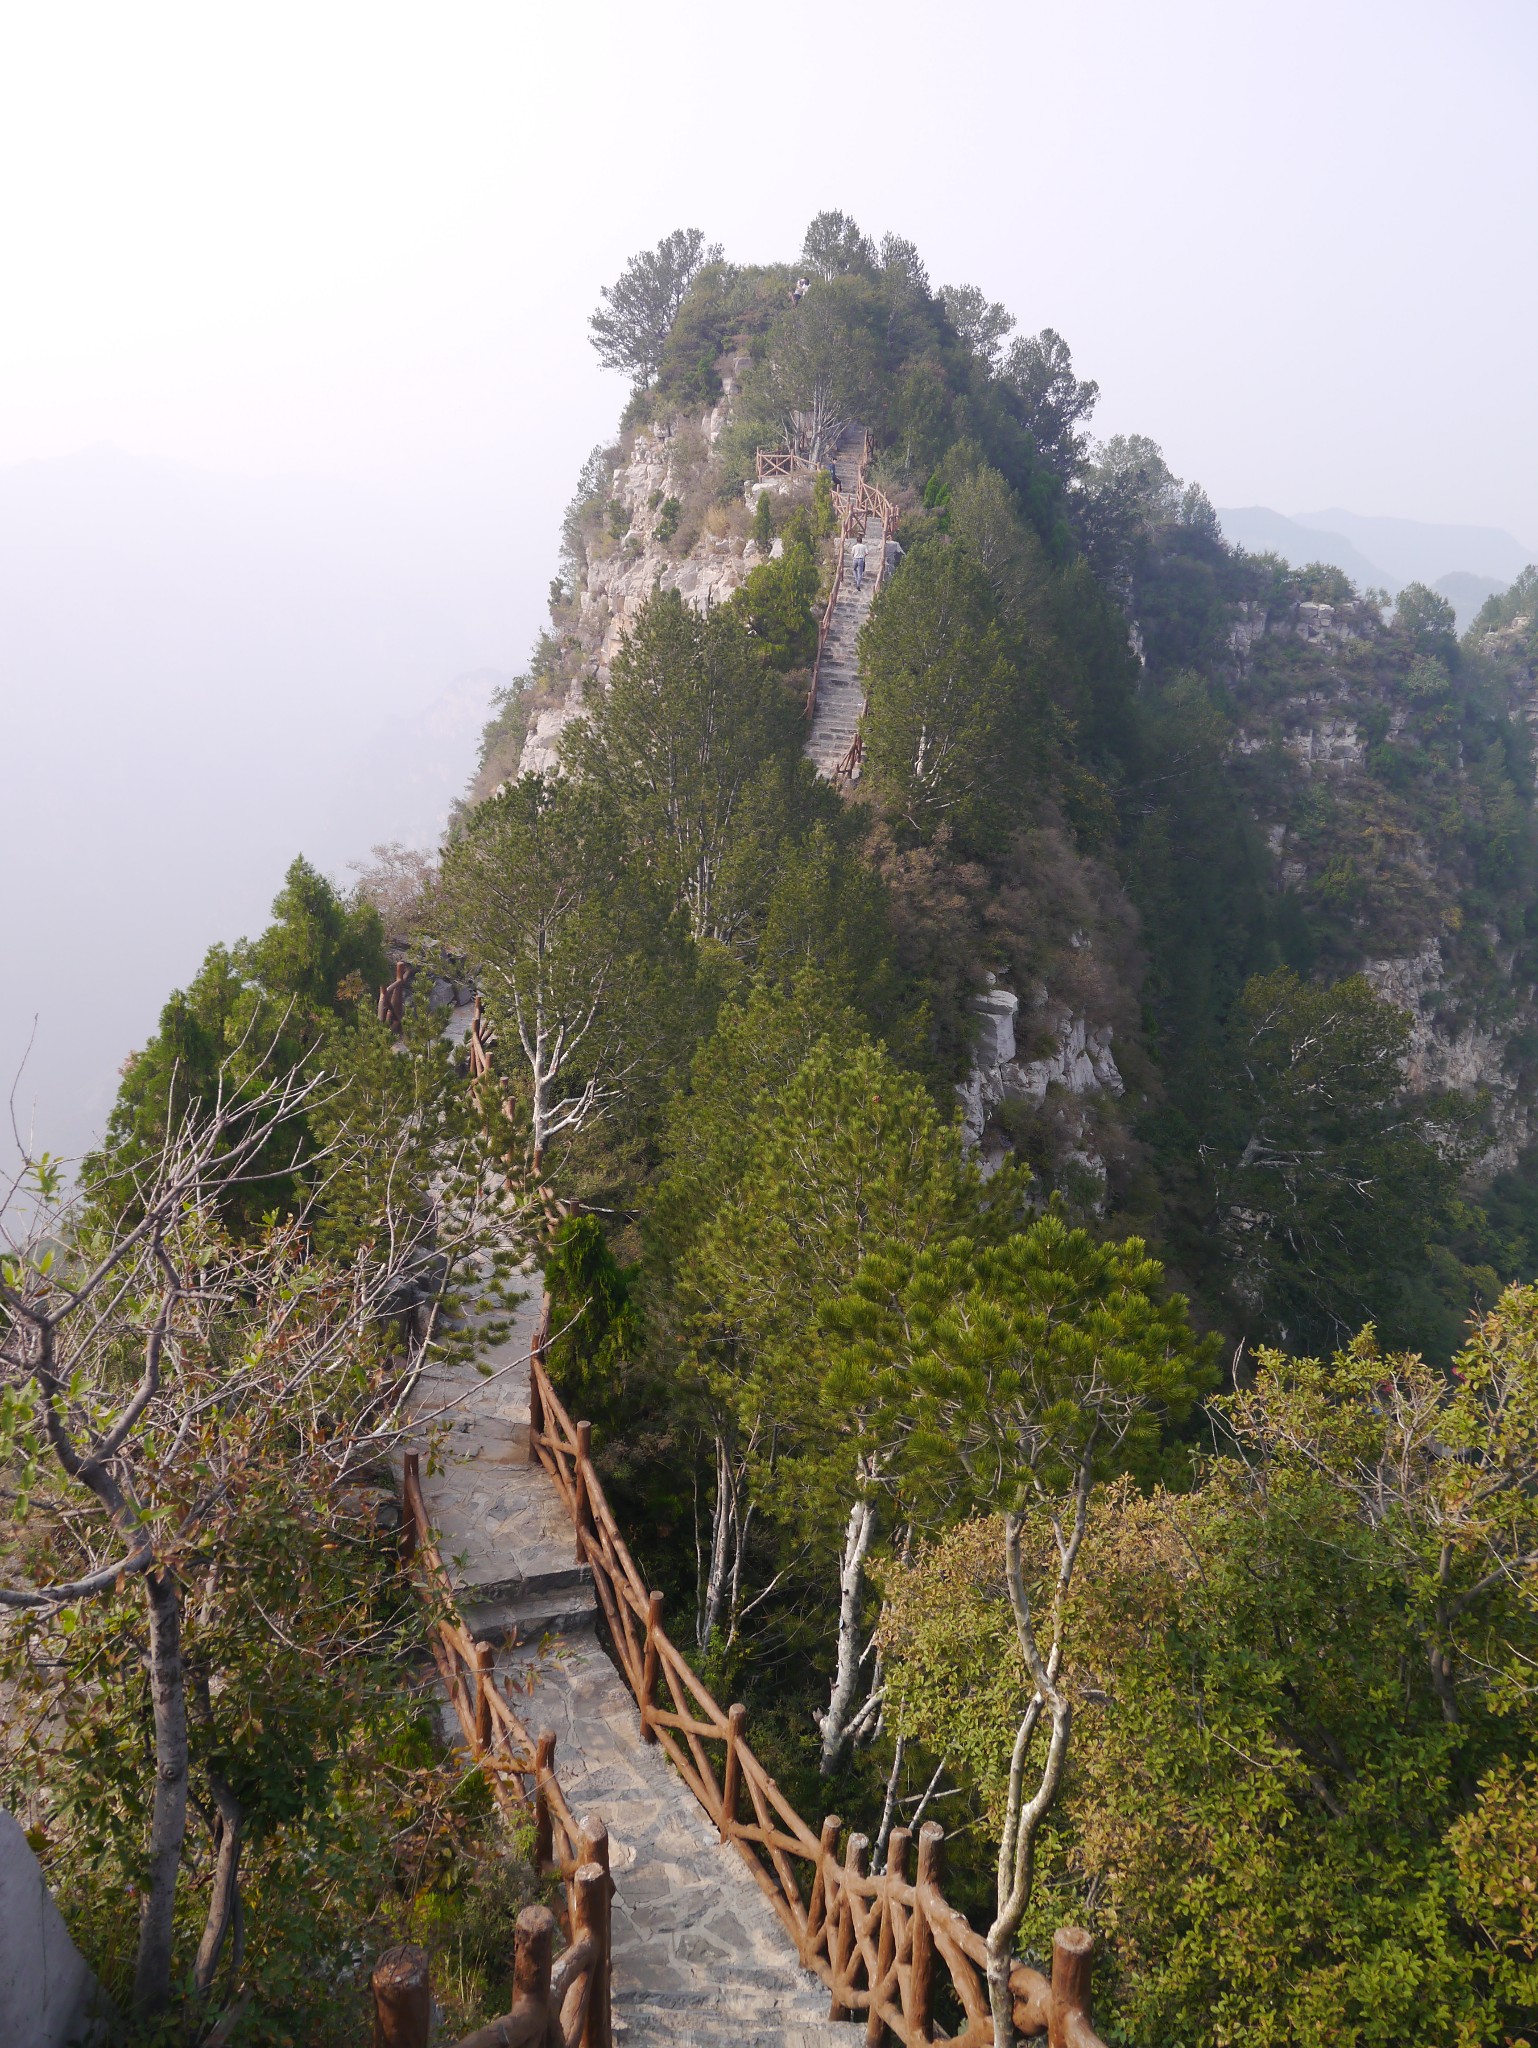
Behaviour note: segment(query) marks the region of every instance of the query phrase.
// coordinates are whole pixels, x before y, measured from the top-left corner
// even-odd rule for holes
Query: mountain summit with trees
[[[755,1752],[801,1812],[841,1812],[885,1858],[895,1830],[944,1825],[951,1897],[984,1933],[993,2041],[1015,2037],[1009,1971],[1071,1921],[1097,1934],[1100,2031],[1122,2042],[1515,2043],[1538,2025],[1538,1431],[1537,570],[1457,635],[1446,600],[1413,584],[1396,600],[1225,545],[1208,498],[1140,434],[1094,438],[1098,393],[1055,328],[1028,333],[977,285],[933,285],[914,245],[825,212],[788,263],[739,266],[692,228],[633,258],[592,316],[593,347],[630,385],[617,439],[584,463],[529,672],[500,698],[440,857],[416,870],[392,857],[348,899],[298,861],[261,939],[211,955],[127,1069],[105,1140],[71,1205],[46,1160],[31,1169],[58,1212],[12,1245],[2,1277],[9,1683],[29,1714],[5,1754],[65,1907],[146,2017],[208,2004],[249,1955],[269,2033],[347,2040],[280,1956],[305,1945],[335,1982],[351,1939],[335,1908],[377,1883],[405,1925],[422,1885],[509,1901],[453,1859],[459,1808],[421,1721],[392,1702],[384,1667],[405,1625],[387,1573],[340,1503],[398,1425],[401,1375],[456,1342],[484,1279],[537,1259],[550,1300],[548,1360],[642,1571],[704,1682],[751,1713]],[[808,759],[809,715],[865,522],[861,489],[885,509],[855,636],[859,740],[829,776]],[[472,981],[485,1008],[466,1072],[429,1000]],[[392,1833],[385,1785],[414,1787],[446,1823]],[[377,993],[395,958],[416,990],[398,1016]],[[294,1618],[317,1586],[335,1625],[315,1636]],[[275,1745],[259,1679],[268,1658],[287,1742]]]

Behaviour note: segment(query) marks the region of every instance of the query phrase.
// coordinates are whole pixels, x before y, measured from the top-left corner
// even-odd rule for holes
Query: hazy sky
[[[543,614],[559,515],[587,449],[610,435],[625,392],[587,347],[586,315],[630,254],[679,224],[698,225],[741,260],[793,258],[809,215],[831,205],[916,241],[936,282],[977,282],[1032,328],[1056,325],[1104,392],[1098,430],[1144,430],[1217,501],[1503,525],[1538,548],[1538,275],[1530,258],[1538,178],[1538,7],[1530,0],[1272,0],[999,0],[929,6],[477,3],[11,4],[0,25],[0,710],[0,871],[23,912],[0,968],[0,1068],[12,1069],[34,1013],[54,1053],[47,1130],[75,1143],[109,1097],[113,1069],[211,941],[257,928],[289,853],[302,846],[340,873],[348,849],[411,827],[409,719],[463,671],[519,668]],[[285,778],[284,720],[302,733],[306,773]]]
[[[324,471],[478,501],[509,530],[537,597],[552,566],[551,515],[623,393],[587,350],[584,316],[629,253],[680,222],[698,223],[744,260],[792,254],[808,214],[830,204],[917,241],[937,281],[976,280],[1032,326],[1057,325],[1105,392],[1100,427],[1146,430],[1221,503],[1323,506],[1507,525],[1538,545],[1538,275],[1530,259],[1538,173],[1538,11],[1529,0],[1062,1],[861,7],[653,4],[422,4],[96,5],[11,6],[0,47],[0,175],[6,315],[0,323],[0,462],[103,440],[220,469]]]

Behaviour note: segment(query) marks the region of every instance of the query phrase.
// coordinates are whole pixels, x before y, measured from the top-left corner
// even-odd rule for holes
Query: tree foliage
[[[985,578],[962,551],[944,539],[916,551],[888,588],[879,594],[860,639],[861,668],[869,691],[865,744],[868,777],[879,796],[914,832],[927,839],[949,821],[970,839],[984,840],[997,832],[1002,802],[1019,757],[1018,678]]]
[[[649,385],[661,364],[664,347],[693,280],[703,266],[719,261],[720,244],[707,244],[700,229],[675,229],[653,249],[633,255],[614,284],[601,288],[602,303],[589,320],[590,338],[603,366],[628,373],[637,385]]]

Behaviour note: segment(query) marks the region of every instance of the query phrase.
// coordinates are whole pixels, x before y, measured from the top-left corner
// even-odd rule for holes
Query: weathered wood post
[[[576,1423],[577,1444],[573,1470],[575,1497],[575,1516],[577,1532],[576,1555],[579,1564],[587,1561],[586,1540],[594,1533],[594,1518],[586,1475],[587,1467],[590,1459],[591,1425],[589,1421],[581,1420]]]
[[[554,1730],[545,1727],[537,1734],[535,1752],[535,1838],[534,1857],[536,1868],[542,1871],[548,1869],[553,1861],[553,1824],[549,1794],[549,1784],[554,1772],[554,1761],[557,1739]]]
[[[1076,1926],[1057,1930],[1053,1938],[1051,1989],[1048,2018],[1048,2048],[1068,2048],[1068,2020],[1072,2014],[1081,2014],[1087,2023],[1090,2019],[1090,1991],[1095,1937],[1087,1930]]]
[[[935,1953],[933,1935],[923,1898],[925,1888],[940,1890],[944,1828],[937,1822],[927,1822],[920,1831],[915,1890],[915,1902],[910,1942],[911,1952],[909,2028],[913,2043],[928,2043],[932,2037],[934,2013],[934,1975]]]
[[[879,2048],[887,2038],[888,2030],[879,2013],[878,1990],[891,1970],[895,1956],[897,1903],[892,1886],[906,1882],[910,1831],[901,1827],[893,1829],[888,1841],[887,1858],[880,1901],[882,1909],[878,1942],[877,1975],[871,1986],[872,1997],[868,2016],[866,2036],[867,2048]],[[899,1984],[897,2002],[901,2004]]]
[[[546,1428],[543,1397],[536,1351],[531,1346],[530,1371],[530,1391],[529,1395],[530,1415],[527,1453],[529,1465],[539,1464],[539,1441]]]
[[[612,2048],[611,2001],[610,1915],[613,1886],[610,1870],[610,1844],[606,1824],[591,1814],[579,1822],[578,1856],[583,1869],[596,1870],[602,1876],[584,1905],[579,1873],[573,1911],[573,1940],[578,1939],[584,1927],[593,1934],[599,1953],[581,2048]]]
[[[520,1911],[515,1929],[515,1952],[511,2018],[524,2021],[527,2031],[519,2030],[519,2038],[542,2041],[549,2019],[553,1949],[556,1927],[553,1914],[544,1906],[529,1906]]]
[[[657,1634],[662,1625],[663,1595],[654,1589],[649,1595],[645,1631],[642,1682],[639,1702],[642,1734],[645,1741],[655,1743],[658,1738],[651,1721],[654,1704],[659,1658]]]
[[[572,1930],[574,1943],[586,1938],[593,1943],[593,1959],[589,1966],[585,2016],[579,2048],[611,2048],[609,1969],[610,1885],[608,1869],[591,1860],[578,1867],[573,1876]]]
[[[428,1950],[414,1944],[401,1944],[386,1951],[376,1963],[371,1980],[374,2011],[373,2048],[428,2048],[432,2011]]]
[[[822,1823],[811,1891],[809,1897],[802,1960],[812,1968],[827,1917],[828,1883],[827,1871],[837,1858],[837,1840],[843,1824],[837,1815],[828,1815]]]
[[[416,1554],[418,1539],[417,1521],[412,1502],[413,1491],[420,1488],[420,1460],[417,1451],[407,1451],[404,1455],[402,1497],[403,1514],[401,1538],[403,1562],[409,1566]]]
[[[844,1862],[844,1882],[829,1914],[829,1958],[835,1980],[828,2015],[830,2021],[845,2021],[854,2018],[853,2008],[840,1996],[840,1990],[852,1991],[859,1952],[855,1928],[852,1883],[864,1878],[868,1870],[869,1839],[862,1834],[852,1834],[848,1841]]]
[[[722,1808],[719,1825],[719,1839],[724,1844],[730,1841],[735,1830],[740,1791],[741,1771],[739,1745],[746,1716],[746,1707],[740,1703],[735,1703],[728,1709],[726,1743],[722,1785]]]
[[[494,1682],[494,1647],[489,1643],[477,1643],[474,1707],[475,1745],[478,1756],[490,1747],[492,1730],[491,1695]]]

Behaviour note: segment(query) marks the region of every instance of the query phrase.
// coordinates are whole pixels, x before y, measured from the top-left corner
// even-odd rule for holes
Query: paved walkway
[[[860,2038],[850,2026],[826,2022],[827,1993],[800,1965],[778,1919],[734,1849],[722,1847],[699,1806],[659,1749],[642,1742],[637,1712],[627,1686],[594,1634],[596,1602],[587,1567],[575,1566],[572,1525],[554,1484],[540,1466],[528,1464],[529,1391],[528,1350],[541,1303],[536,1292],[520,1306],[507,1341],[484,1354],[490,1378],[468,1365],[424,1374],[414,1400],[424,1424],[441,1409],[452,1426],[439,1473],[423,1472],[423,1488],[466,1623],[479,1638],[503,1643],[515,1624],[523,1648],[500,1649],[495,1669],[526,1693],[517,1709],[527,1728],[557,1730],[556,1770],[575,1813],[600,1815],[608,1827],[616,1892],[613,1907],[613,2005],[616,2041],[682,2048],[848,2048]]]
[[[865,696],[858,665],[857,638],[868,615],[874,593],[877,568],[882,559],[886,536],[883,521],[871,515],[866,522],[867,570],[862,589],[856,589],[846,550],[845,570],[834,607],[818,673],[817,693],[806,751],[822,776],[831,780],[849,752],[864,712]],[[862,432],[852,429],[833,461],[841,490],[853,492],[858,483]]]

